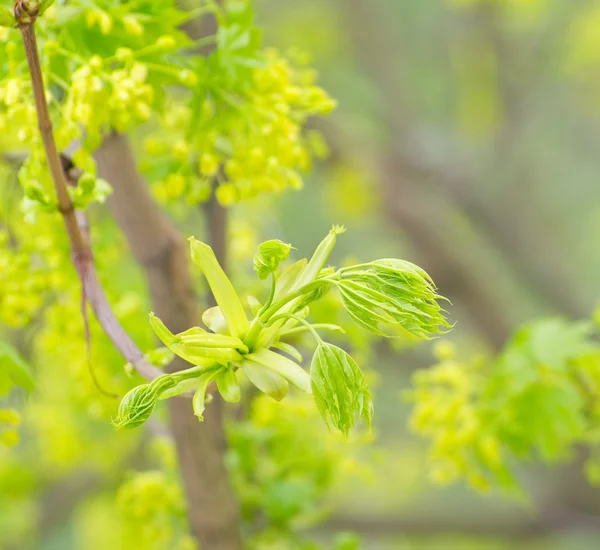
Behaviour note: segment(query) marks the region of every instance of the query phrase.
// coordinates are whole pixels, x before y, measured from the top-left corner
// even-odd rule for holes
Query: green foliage
[[[348,437],[329,432],[321,420],[309,396],[305,394],[297,394],[277,403],[262,394],[252,402],[248,418],[241,422],[231,423],[228,428],[230,449],[227,460],[233,483],[240,500],[244,524],[249,535],[246,541],[249,547],[259,549],[277,547],[297,550],[309,548],[333,548],[329,544],[319,545],[303,532],[320,522],[330,513],[321,499],[333,486],[357,483],[368,474],[368,469],[358,458],[365,443],[370,440],[369,434],[364,433]],[[341,541],[336,541],[342,549]]]
[[[29,366],[14,347],[5,342],[0,342],[0,396],[8,395],[13,385],[19,386],[28,391],[32,391],[34,387],[34,381],[31,374]]]
[[[370,427],[371,423],[372,405],[370,393],[363,374],[354,360],[342,349],[331,344],[320,343],[313,357],[311,367],[311,383],[313,395],[318,409],[326,423],[330,423],[342,432],[347,435],[356,422],[356,417],[364,419]]]
[[[416,265],[401,260],[381,260],[376,262],[340,269],[341,278],[337,284],[346,308],[353,319],[367,330],[382,336],[393,336],[399,330],[405,330],[419,338],[427,338],[440,333],[440,327],[451,327],[444,318],[436,300],[442,298],[435,293],[433,283],[427,274]]]
[[[273,282],[267,302],[263,305],[257,304],[254,318],[249,321],[239,296],[208,245],[190,237],[191,256],[205,277],[218,305],[204,313],[203,321],[216,332],[210,333],[196,326],[174,336],[153,313],[149,321],[157,335],[170,350],[195,366],[190,369],[162,376],[153,382],[133,389],[122,402],[114,425],[135,427],[148,419],[158,399],[173,396],[194,388],[193,409],[201,421],[209,385],[215,379],[218,390],[226,401],[237,402],[241,397],[235,369],[243,371],[256,388],[277,400],[287,395],[289,383],[308,393],[312,393],[323,419],[347,435],[351,427],[361,418],[371,424],[372,406],[369,390],[363,375],[355,361],[339,347],[325,343],[306,319],[311,304],[323,298],[330,286],[338,287],[351,318],[377,334],[384,334],[368,315],[377,315],[397,330],[404,330],[424,339],[439,332],[438,325],[449,326],[443,317],[429,276],[417,266],[398,260],[385,260],[338,269],[324,269],[338,236],[345,229],[335,226],[318,246],[310,261],[298,261],[280,275],[278,266],[289,254],[292,247],[276,240],[261,244],[254,262],[258,276],[272,274]],[[295,361],[271,349],[280,349],[301,362],[301,354],[284,338],[300,326],[314,333],[318,345],[313,357],[310,375]],[[356,302],[363,307],[362,317],[356,313]],[[363,303],[348,295],[356,290]],[[370,311],[366,300],[372,300]]]
[[[465,364],[455,359],[452,350],[440,349],[440,362],[430,370],[416,373],[414,379],[415,388],[408,395],[415,404],[410,423],[415,430],[431,439],[432,475],[437,482],[447,483],[464,478],[481,490],[494,485],[513,490],[518,486],[510,465],[513,459],[541,459],[550,464],[568,459],[578,445],[587,444],[594,450],[598,444],[598,414],[596,405],[600,386],[600,347],[593,336],[594,328],[590,322],[568,322],[556,317],[537,321],[521,327],[495,360],[476,359]],[[595,459],[593,455],[588,470],[593,472]]]
[[[277,271],[279,264],[288,258],[292,248],[291,245],[282,242],[278,240],[273,240],[262,243],[259,247],[258,252],[254,257],[254,268],[259,278],[262,280],[266,279],[269,275]]]

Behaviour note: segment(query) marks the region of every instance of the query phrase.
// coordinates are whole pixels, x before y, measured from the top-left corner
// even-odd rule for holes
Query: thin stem
[[[344,333],[345,332],[343,328],[339,326],[331,324],[321,323],[317,323],[310,325],[315,329],[336,331]],[[280,336],[283,337],[300,333],[307,331],[307,327],[303,326],[295,327],[280,333]]]
[[[314,290],[323,284],[328,284],[332,282],[327,278],[323,278],[309,283],[286,294],[274,303],[260,316],[260,320],[264,322],[268,321],[272,315],[273,315],[280,309],[291,301],[300,297]]]
[[[46,99],[46,92],[43,80],[35,32],[34,20],[18,19],[27,59],[34,96],[39,129],[41,134],[48,166],[51,174],[57,198],[58,205],[69,240],[72,260],[81,283],[83,296],[90,303],[97,319],[106,334],[124,357],[146,379],[151,380],[163,374],[160,370],[146,362],[142,353],[122,327],[111,309],[97,276],[90,247],[80,227],[74,207],[69,195],[67,179],[57,149]]]
[[[49,168],[54,185],[58,201],[58,206],[63,218],[71,246],[71,250],[74,260],[89,255],[89,250],[78,225],[74,208],[67,190],[67,183],[54,138],[51,121],[46,101],[46,97],[39,58],[36,38],[33,21],[19,26],[21,33],[29,68],[34,95],[39,127]]]
[[[276,274],[273,272],[271,275],[271,286],[269,295],[267,300],[263,306],[260,310],[257,316],[260,317],[270,307],[273,302],[274,297],[276,288],[277,280]]]
[[[291,313],[284,313],[274,317],[270,320],[270,324],[282,319],[292,319],[304,325],[304,327],[312,333],[316,340],[318,345],[324,344],[322,339],[311,324],[303,318]]]

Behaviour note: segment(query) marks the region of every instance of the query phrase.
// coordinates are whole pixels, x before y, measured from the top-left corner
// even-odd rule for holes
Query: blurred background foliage
[[[350,228],[335,250],[334,263],[389,257],[405,258],[424,266],[453,305],[448,308],[457,327],[442,341],[414,348],[408,342],[383,345],[368,338],[338,313],[362,364],[369,364],[376,410],[374,431],[344,440],[324,429],[312,402],[297,395],[279,404],[260,397],[228,410],[228,465],[242,509],[246,538],[256,549],[321,548],[381,550],[503,550],[516,546],[529,550],[597,549],[600,497],[589,481],[598,481],[594,457],[596,411],[566,420],[560,408],[545,413],[528,394],[519,394],[522,412],[503,426],[523,428],[535,449],[521,453],[527,460],[510,458],[494,471],[495,436],[520,451],[518,433],[494,432],[486,445],[497,484],[475,476],[454,475],[459,484],[439,488],[451,480],[426,440],[413,434],[421,406],[430,398],[437,415],[453,408],[432,388],[438,378],[457,384],[447,399],[462,397],[475,408],[481,391],[509,395],[501,375],[482,383],[480,373],[493,364],[522,374],[526,366],[575,361],[583,369],[600,364],[591,322],[581,329],[560,320],[528,324],[510,341],[517,326],[548,315],[574,320],[591,318],[600,294],[600,187],[596,182],[600,167],[600,4],[593,0],[260,0],[255,3],[266,44],[297,58],[309,56],[323,86],[339,105],[330,117],[307,122],[324,136],[329,155],[315,164],[302,190],[257,197],[229,209],[230,270],[240,288],[256,292],[250,264],[258,242],[277,237],[308,254],[334,221]],[[0,402],[18,410],[20,418],[0,415],[5,446],[0,448],[0,548],[13,549],[190,549],[191,545],[172,445],[159,419],[146,432],[114,432],[109,422],[117,404],[97,393],[89,377],[77,290],[64,253],[52,253],[51,244],[64,242],[60,220],[49,219],[34,236],[17,224],[8,224],[21,197],[11,162],[1,165],[3,223],[18,232],[19,253],[0,258],[0,309],[5,335],[35,371],[36,387],[33,398],[15,390]],[[143,279],[113,221],[100,206],[92,210],[95,249],[101,275],[120,319],[145,352],[155,345],[145,316],[150,309]],[[123,361],[92,322],[92,362],[107,388],[122,392],[132,385],[123,374]],[[174,201],[167,207],[183,231],[203,238],[203,211]],[[532,355],[525,367],[509,358],[517,345],[534,346],[551,356]],[[475,439],[454,441],[442,456],[459,456],[481,440],[482,431],[475,431]],[[144,158],[144,141],[155,130],[150,124],[131,131],[140,159]],[[314,314],[328,318],[339,310],[333,297]],[[572,382],[570,371],[551,381],[560,390]],[[441,425],[455,435],[460,430],[445,417]],[[44,250],[44,264],[35,263],[35,250]],[[437,365],[420,379],[415,370]],[[544,466],[540,458],[561,460]]]

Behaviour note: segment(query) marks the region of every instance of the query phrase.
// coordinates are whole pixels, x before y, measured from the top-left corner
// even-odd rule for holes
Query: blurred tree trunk
[[[585,305],[577,296],[572,284],[573,277],[566,261],[556,262],[556,249],[548,244],[544,229],[532,220],[531,205],[524,202],[522,195],[506,194],[501,201],[490,202],[480,190],[481,173],[465,159],[450,158],[443,162],[432,159],[425,148],[414,147],[423,140],[418,139],[418,126],[406,101],[401,78],[392,70],[398,65],[397,50],[393,42],[388,20],[379,12],[377,3],[360,0],[345,0],[340,6],[359,63],[370,76],[380,93],[389,136],[389,151],[382,155],[383,172],[388,174],[383,182],[388,202],[400,193],[405,201],[418,203],[419,186],[433,188],[460,212],[470,218],[494,248],[501,252],[533,296],[538,296],[553,309],[572,317],[578,317],[587,313]],[[506,156],[524,125],[522,87],[512,71],[511,59],[514,49],[500,32],[496,12],[485,9],[480,15],[488,30],[486,34],[498,62],[501,101],[506,115],[495,142],[495,173],[506,161]],[[482,298],[486,304],[503,301],[493,284],[488,284],[488,289],[476,290],[477,297],[464,305],[478,325],[482,327],[490,340],[497,342],[505,338],[512,327],[510,321],[487,320],[481,325],[482,312],[475,311]],[[388,208],[391,219],[405,231],[417,222],[401,218],[412,213],[412,206],[402,209]],[[443,284],[444,272],[459,273],[451,258],[437,259],[441,272],[431,272]],[[520,189],[529,178],[535,177],[534,170],[524,166],[520,170]],[[474,262],[463,281],[471,283],[477,276]],[[430,228],[430,242],[443,240],[443,235]],[[407,233],[418,249],[421,245],[417,236]],[[468,294],[469,288],[460,291],[461,299]],[[488,315],[497,315],[496,309],[488,309]],[[395,167],[390,174],[390,164]]]
[[[173,332],[180,332],[198,324],[197,302],[188,268],[188,253],[185,241],[165,217],[153,200],[145,183],[137,170],[127,137],[115,134],[106,138],[96,155],[99,175],[111,183],[114,189],[110,202],[110,207],[129,244],[136,259],[145,271],[154,307],[157,314]],[[197,539],[202,549],[219,550],[237,550],[241,548],[238,507],[229,484],[224,458],[226,444],[220,403],[218,399],[207,408],[204,422],[200,424],[193,414],[190,401],[183,397],[168,400],[170,411],[170,427],[175,441],[185,493],[191,532]],[[171,370],[183,369],[190,365],[177,357],[170,366]]]

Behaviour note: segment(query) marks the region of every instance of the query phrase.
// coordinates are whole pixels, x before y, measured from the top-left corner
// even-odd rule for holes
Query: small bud
[[[140,22],[139,23],[139,18],[134,15],[129,14],[123,17],[123,24],[126,31],[129,35],[136,36],[140,36],[144,33],[144,29]]]
[[[157,40],[156,45],[161,49],[166,50],[170,50],[176,47],[176,43],[175,38],[170,35],[161,35]]]
[[[103,69],[104,64],[102,59],[99,55],[96,55],[92,56],[89,62],[90,67],[95,71],[99,71]]]
[[[134,59],[134,52],[129,48],[125,48],[121,47],[116,50],[115,56],[118,61],[122,63],[128,63]]]
[[[188,87],[192,88],[196,86],[198,82],[198,78],[196,74],[189,70],[183,70],[179,72],[178,76],[180,83]]]

